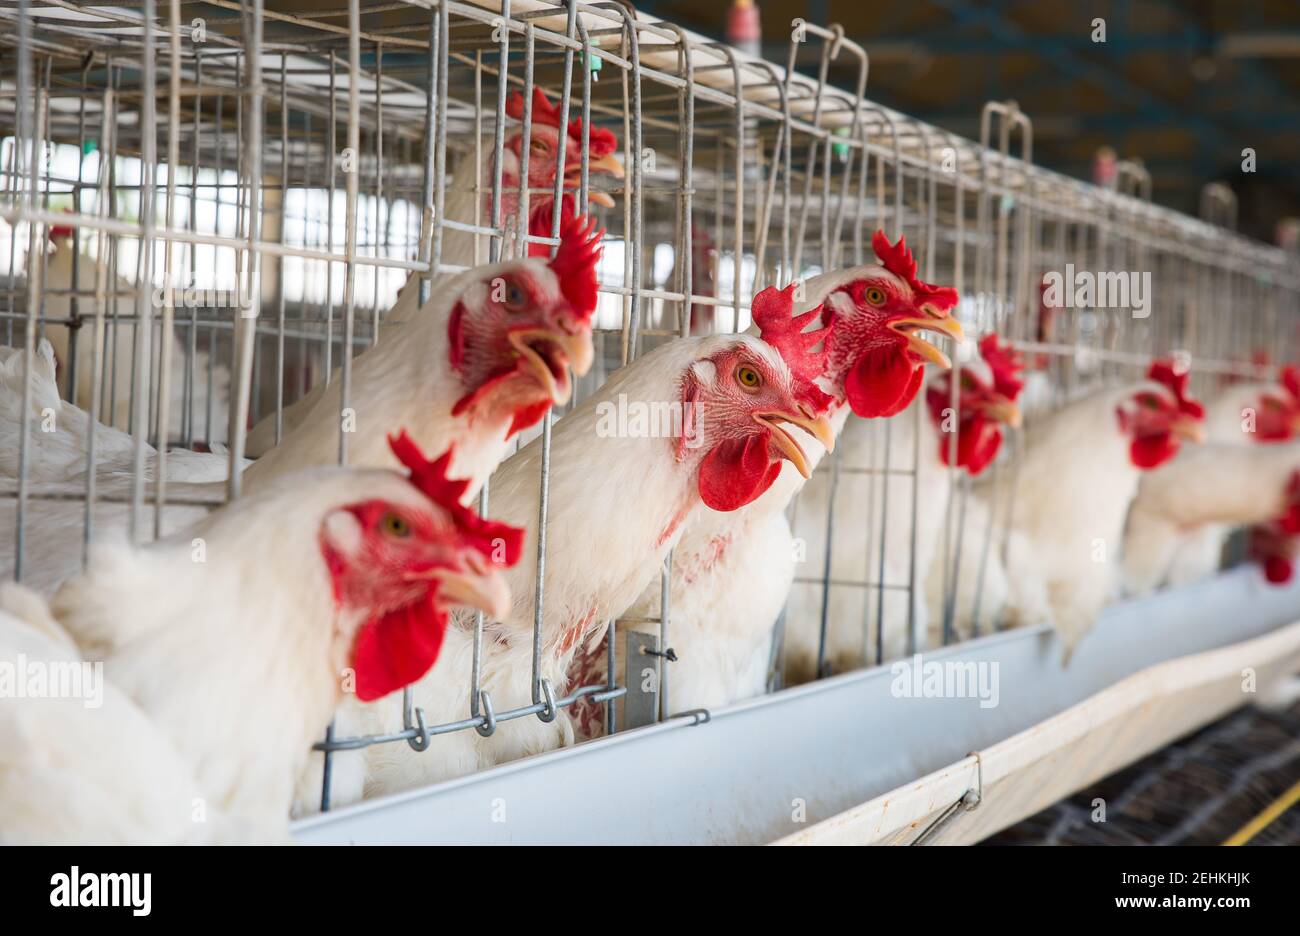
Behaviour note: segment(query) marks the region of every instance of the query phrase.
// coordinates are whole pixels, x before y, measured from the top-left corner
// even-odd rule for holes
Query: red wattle
[[[1158,467],[1176,455],[1180,446],[1170,432],[1161,434],[1141,436],[1133,441],[1130,446],[1130,455],[1132,463],[1140,469],[1147,470]]]
[[[1300,535],[1300,504],[1293,503],[1288,505],[1287,509],[1276,521],[1280,530],[1287,535],[1292,536]]]
[[[532,209],[529,219],[528,234],[532,237],[551,237],[553,216],[550,197],[545,197],[544,201]],[[562,196],[561,209],[561,225],[575,217],[575,197],[567,193]],[[528,246],[528,256],[533,257],[550,258],[552,248],[549,244],[532,242]]]
[[[978,428],[972,431],[972,442],[965,466],[971,475],[978,475],[995,459],[1003,440],[1003,434],[999,427],[990,421],[977,418]]]
[[[551,401],[546,399],[523,407],[515,411],[511,424],[505,437],[508,439],[518,432],[537,424],[551,408]]]
[[[434,605],[436,589],[431,588],[423,598],[368,622],[362,626],[355,641],[352,664],[356,675],[356,697],[362,701],[372,701],[404,687],[423,676],[435,662],[444,636],[447,619]]]
[[[467,411],[480,399],[491,393],[497,385],[518,373],[520,369],[520,364],[513,364],[499,370],[490,376],[476,388],[465,394],[454,403],[451,413],[452,417],[456,417]]]
[[[978,475],[995,459],[1002,442],[1002,433],[997,424],[979,415],[969,420],[964,420],[957,434],[956,457],[956,466],[967,468],[971,475]],[[944,432],[939,440],[939,451],[941,462],[951,468],[951,438]]]
[[[887,417],[898,413],[908,405],[919,390],[923,381],[924,369],[898,346],[870,350],[864,353],[850,370],[845,380],[846,397],[854,414],[863,418]]]
[[[1289,425],[1284,422],[1274,421],[1265,421],[1261,420],[1254,435],[1254,439],[1257,443],[1266,444],[1291,441],[1294,437],[1294,432]]]
[[[1267,581],[1276,585],[1284,584],[1290,581],[1293,575],[1293,563],[1291,559],[1283,556],[1274,555],[1267,558],[1264,562],[1264,571]]]
[[[1300,370],[1292,365],[1288,365],[1281,370],[1280,381],[1283,386],[1288,392],[1292,399],[1300,401]]]
[[[769,457],[769,432],[748,435],[742,440],[727,440],[716,445],[704,456],[699,469],[698,490],[705,505],[720,512],[734,511],[750,503],[764,493],[776,479],[781,469],[781,462]]]

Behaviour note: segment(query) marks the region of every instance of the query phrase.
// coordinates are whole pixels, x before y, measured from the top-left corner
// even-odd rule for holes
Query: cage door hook
[[[540,682],[540,687],[543,698],[543,710],[536,714],[540,721],[548,724],[554,721],[558,714],[558,708],[553,687],[549,679],[543,678]]]
[[[489,692],[485,690],[479,690],[479,706],[482,711],[483,724],[475,726],[475,730],[481,737],[489,737],[493,735],[497,726],[495,714]]]
[[[406,724],[407,730],[413,728],[418,732],[415,736],[408,739],[408,744],[414,751],[421,752],[427,750],[431,742],[431,736],[426,723],[425,713],[422,707],[415,707],[413,711],[415,725]]]

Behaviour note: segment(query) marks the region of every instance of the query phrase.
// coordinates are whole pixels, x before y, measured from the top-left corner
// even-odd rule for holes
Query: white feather
[[[541,631],[541,677],[550,681],[559,697],[570,690],[569,669],[576,652],[595,650],[609,620],[621,616],[637,598],[701,505],[695,482],[695,459],[707,449],[707,439],[685,463],[676,461],[676,439],[632,436],[601,431],[602,405],[618,399],[662,403],[680,399],[682,375],[693,363],[741,341],[782,371],[785,365],[768,345],[743,335],[678,340],[649,352],[615,374],[600,390],[553,426],[551,447],[546,581]],[[569,713],[562,710],[549,725],[532,715],[501,723],[489,739],[469,730],[438,736],[425,754],[404,745],[373,746],[361,754],[335,756],[336,801],[408,789],[570,743],[574,733]],[[541,446],[538,439],[507,460],[492,480],[489,515],[529,529],[523,560],[507,574],[515,604],[509,618],[485,627],[482,685],[497,712],[532,704],[532,636],[536,593],[536,544]],[[470,714],[472,628],[463,621],[449,629],[442,653],[432,671],[411,688],[430,726],[462,719]],[[401,724],[400,699],[367,708],[345,705],[337,725],[341,734],[388,732]],[[298,804],[303,811],[316,808],[319,772],[317,765],[300,786]]]

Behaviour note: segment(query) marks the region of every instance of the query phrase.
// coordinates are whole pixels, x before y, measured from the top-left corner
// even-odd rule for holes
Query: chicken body
[[[940,432],[926,414],[921,396],[889,423],[851,420],[839,441],[839,477],[835,489],[826,657],[831,672],[840,673],[876,662],[876,630],[883,620],[882,652],[886,661],[913,649],[924,649],[927,629],[927,610],[921,587],[933,560],[947,497],[950,474],[939,459]],[[786,620],[785,669],[787,681],[798,684],[816,678],[823,594],[821,581],[797,582],[791,594]],[[799,498],[795,536],[807,546],[802,575],[819,581],[825,567],[827,517],[831,506],[832,468],[825,468],[809,481]],[[908,585],[913,578],[913,500],[916,496],[915,589],[910,599]],[[864,585],[880,582],[883,545],[885,590]],[[886,511],[883,544],[881,534],[881,507]],[[883,487],[880,469],[887,465],[889,473]],[[918,474],[911,475],[914,457]]]
[[[775,622],[790,595],[797,569],[804,567],[784,509],[805,483],[793,466],[784,466],[776,482],[756,503],[733,514],[702,509],[694,519],[674,551],[667,640],[678,659],[665,663],[668,712],[672,713],[701,708],[713,708],[764,694],[770,680]],[[663,584],[659,576],[653,576],[627,615],[634,619],[659,618]],[[826,451],[815,438],[800,432],[799,439],[814,469]],[[621,638],[616,643],[616,673],[619,680],[625,677],[625,647]],[[585,737],[600,736],[604,726],[589,719],[582,726]],[[850,413],[845,405],[830,418],[837,433]],[[658,632],[654,624],[637,624],[632,629]]]
[[[1017,473],[1011,524],[1031,545],[1008,571],[1011,578],[1033,576],[1042,582],[1056,630],[1064,646],[1067,660],[1118,588],[1125,519],[1143,474],[1131,457],[1131,439],[1119,426],[1116,413],[1138,394],[1165,400],[1169,396],[1162,384],[1148,381],[1134,386],[1099,391],[1069,405],[1027,431],[1024,452]]]
[[[948,569],[944,568],[945,557],[942,549],[936,551],[924,583],[929,627],[928,647],[944,646],[946,613],[951,602],[952,623],[951,642],[957,642],[996,630],[1052,623],[1052,612],[1043,579],[1036,575],[1014,574],[1008,570],[1029,568],[1033,561],[1032,545],[1022,531],[1007,528],[1004,515],[995,523],[984,498],[968,495],[963,509],[960,500],[954,507],[955,513],[965,512],[960,541],[956,537],[956,519],[952,549],[961,551],[948,558]]]
[[[438,266],[450,270],[431,278],[430,303],[419,305],[421,276],[411,274],[383,319],[380,331],[380,345],[407,340],[401,326],[440,310],[436,297],[459,270],[487,264],[493,237],[443,225]],[[565,133],[559,133],[559,115],[540,89],[534,91],[528,173],[530,190],[551,190],[560,169],[560,150],[564,152],[565,191],[573,192],[581,165],[581,121],[573,121]],[[483,164],[468,155],[461,159],[446,186],[443,215],[448,221],[469,225],[490,226],[495,168],[490,160]],[[524,151],[522,129],[508,133],[503,147],[501,217],[512,223],[519,206],[518,190]],[[593,179],[602,175],[622,178],[622,166],[612,153],[617,144],[611,132],[597,128],[590,133],[589,173]],[[306,419],[339,376],[337,369],[328,383],[322,382],[282,411],[282,432],[287,435]],[[528,235],[550,237],[554,220],[553,196],[534,191],[529,197]],[[276,421],[273,413],[259,421],[249,432],[245,450],[256,458],[276,445]],[[523,119],[523,97],[517,94],[508,101],[507,114],[518,121]],[[590,203],[612,208],[614,202],[607,194],[594,190],[589,192]],[[549,246],[532,244],[519,255],[550,256]],[[565,194],[561,214],[562,222],[572,215],[574,195]],[[501,257],[510,259],[509,249]],[[363,358],[378,349],[369,349]]]
[[[531,258],[477,268],[458,275],[441,288],[422,314],[403,325],[402,339],[379,344],[357,358],[352,367],[351,414],[341,414],[341,380],[330,384],[295,431],[248,469],[245,480],[252,487],[306,466],[333,463],[339,456],[340,431],[347,432],[348,462],[369,465],[393,464],[386,435],[401,426],[424,448],[453,448],[452,475],[470,481],[464,496],[470,501],[507,452],[513,432],[539,421],[553,402],[567,402],[570,391],[568,368],[583,374],[592,360],[590,320],[596,301],[595,268],[599,239],[584,222],[565,228],[565,244],[554,260]]]
[[[379,344],[356,357],[353,367],[359,367],[382,347],[387,348],[397,341],[406,339],[401,324],[416,318],[421,308],[419,301],[421,276],[411,275],[400,290],[394,304],[385,314],[381,323]],[[288,438],[314,411],[327,394],[333,394],[334,411],[337,416],[341,371],[336,367],[329,380],[316,383],[306,394],[283,408],[281,420],[281,439]],[[475,223],[474,205],[478,198],[473,161],[463,158],[450,182],[445,210],[448,219],[469,224]],[[488,256],[486,237],[448,227],[444,233],[442,264],[453,267],[471,267]],[[277,446],[275,413],[257,421],[247,434],[246,451],[251,457],[260,458]],[[438,298],[442,286],[457,277],[457,272],[441,274],[435,282],[439,289],[430,293],[430,300],[423,308],[429,316],[445,315],[447,308]]]
[[[557,395],[569,393],[568,363],[578,370],[591,360],[589,315],[594,305],[594,241],[588,231],[574,233],[570,245],[581,261],[576,275],[566,261],[520,260],[463,273],[436,298],[437,308],[411,323],[405,339],[379,347],[356,362],[352,414],[340,420],[338,384],[332,385],[307,420],[279,447],[245,469],[245,489],[254,490],[295,471],[338,461],[340,431],[348,426],[349,464],[394,466],[387,436],[406,427],[419,445],[435,451],[454,444],[453,475],[470,480],[465,496],[469,501],[506,452],[513,427],[539,417]],[[23,582],[46,593],[80,567],[84,507],[67,499],[32,501],[24,521],[29,532]],[[85,414],[66,404],[58,412],[54,436],[34,431],[35,478],[85,482],[74,470],[85,462]],[[168,454],[169,495],[217,504],[225,500],[224,484],[226,457],[212,454]],[[95,433],[101,476],[129,495],[135,441],[125,434],[102,427]],[[2,365],[8,386],[0,387],[0,438],[11,432],[16,439],[22,400],[20,358]],[[96,535],[128,527],[129,510],[125,505],[97,504],[93,524]],[[163,534],[180,530],[203,514],[204,507],[170,505],[164,510]],[[33,405],[53,392],[47,357],[37,361],[38,392]],[[13,539],[0,541],[0,564],[14,568]],[[14,500],[0,502],[0,524],[13,529]],[[39,467],[46,463],[75,473],[40,475]],[[539,353],[516,341],[519,334],[544,346]],[[586,284],[576,301],[565,292],[579,280]],[[493,297],[497,282],[510,284],[500,302]],[[33,413],[33,426],[42,427],[42,408]],[[520,300],[514,309],[502,305],[512,296]]]
[[[51,341],[55,355],[65,368],[70,367],[74,339],[76,354],[76,386],[69,389],[68,398],[84,411],[91,408],[94,379],[93,362],[96,258],[83,254],[78,258],[75,287],[73,277],[74,240],[66,227],[52,231],[53,251],[47,256],[43,314],[51,321],[44,325],[43,336]],[[172,340],[168,439],[179,439],[188,426],[192,439],[213,443],[226,442],[228,435],[230,370],[212,361],[208,353],[196,348],[191,356],[187,332],[177,327]],[[135,323],[112,320],[112,304],[104,311],[106,318],[102,351],[101,418],[107,418],[107,425],[122,430],[129,430],[134,381]],[[114,293],[129,297],[116,300],[120,314],[134,316],[136,286],[120,279],[109,285]],[[75,288],[80,295],[77,302],[82,324],[74,329],[63,323],[72,319],[72,298],[68,293]],[[156,394],[160,330],[154,330],[152,386]],[[184,318],[183,310],[177,313],[178,322]]]
[[[1274,446],[1261,439],[1254,426],[1264,407],[1288,405],[1277,384],[1253,383],[1230,384],[1207,407],[1206,422],[1207,452],[1183,452],[1173,462],[1144,475],[1127,526],[1124,562],[1124,587],[1128,593],[1141,596],[1163,585],[1179,587],[1209,576],[1219,567],[1223,548],[1233,526],[1261,521],[1252,519],[1281,492],[1271,475],[1276,460],[1267,454]],[[1205,480],[1193,479],[1179,463],[1188,458]],[[1180,496],[1172,501],[1168,488],[1176,485],[1175,491],[1197,491],[1197,496]],[[1259,493],[1253,503],[1243,499],[1243,494]],[[1253,453],[1261,453],[1257,463]]]
[[[55,357],[50,341],[41,339],[32,360],[32,414],[29,424],[33,429],[33,442],[28,451],[28,478],[39,481],[82,481],[85,475],[91,423],[95,425],[95,462],[98,474],[107,477],[128,475],[133,471],[135,446],[133,435],[94,420],[77,405],[63,401],[58,394]],[[22,349],[0,347],[0,477],[17,479],[24,374]],[[168,450],[168,478],[182,482],[224,481],[228,473],[228,459],[219,445],[213,452],[196,452],[186,449]],[[153,446],[145,444],[147,478],[152,479],[156,473],[157,453]]]
[[[668,711],[716,706],[761,694],[767,686],[774,626],[788,597],[802,550],[782,512],[804,485],[804,477],[786,467],[771,488],[753,503],[731,513],[702,511],[688,528],[673,558],[668,639],[679,660],[667,664]],[[805,282],[797,309],[791,296],[786,326],[806,315],[831,329],[823,333],[823,356],[808,365],[826,390],[832,437],[841,433],[860,394],[883,392],[892,400],[918,388],[921,355],[947,360],[908,330],[924,328],[961,335],[945,311],[956,301],[955,291],[937,291],[915,279],[915,266],[902,240],[892,246],[879,232],[873,242],[882,263],[822,274]],[[634,617],[658,616],[661,587],[653,580],[631,612]],[[798,435],[812,469],[825,453],[824,441]],[[766,335],[780,323],[763,313],[765,293],[755,299],[755,317]],[[867,373],[845,403],[847,383],[860,373]],[[598,720],[583,723],[589,734],[602,731]],[[624,648],[619,641],[617,670],[622,673]],[[796,326],[801,334],[810,322]]]
[[[90,429],[94,425],[97,498],[91,520],[93,531],[122,531],[129,524],[130,504],[121,502],[133,494],[135,439],[121,430],[98,423],[78,407],[58,397],[53,353],[49,342],[42,339],[31,361],[32,398],[26,461],[30,496],[23,519],[25,532],[23,584],[48,597],[61,582],[81,569],[86,511],[83,503]],[[0,348],[0,480],[12,485],[18,478],[23,387],[23,350]],[[170,450],[167,461],[170,494],[220,504],[229,462],[226,454]],[[162,534],[174,533],[206,515],[205,507],[171,504],[163,511]],[[16,566],[16,540],[11,536],[0,540],[0,574],[11,576]],[[17,522],[16,499],[4,498],[0,500],[0,529],[13,531]],[[145,477],[150,482],[157,476],[157,451],[145,444]],[[153,507],[149,503],[142,523],[152,525]]]
[[[0,841],[11,845],[69,842],[169,844],[224,840],[224,817],[207,813],[193,767],[136,703],[114,685],[103,680],[83,698],[5,699],[0,706],[0,806],[4,807]],[[54,673],[93,674],[93,663],[85,660],[73,641],[51,617],[42,599],[18,586],[0,587],[0,665],[13,667],[15,673],[34,665]]]
[[[1129,590],[1140,595],[1166,582],[1173,586],[1187,584],[1213,572],[1218,565],[1223,537],[1233,527],[1266,523],[1285,511],[1287,488],[1293,473],[1300,468],[1300,445],[1289,443],[1270,445],[1210,444],[1183,452],[1169,464],[1144,477],[1128,520],[1124,550],[1125,584]]]
[[[0,836],[17,841],[163,842],[222,840],[232,833],[258,839],[284,839],[293,782],[341,697],[356,635],[375,613],[364,603],[354,603],[321,552],[357,503],[388,503],[421,517],[430,501],[393,471],[320,469],[250,495],[206,517],[186,536],[140,548],[105,543],[97,547],[86,571],[63,584],[49,605],[23,588],[4,592],[0,645],[6,658],[101,662],[105,688],[101,707],[83,707],[80,700],[6,699],[0,702],[0,736],[8,740],[0,759],[0,809],[6,817]],[[379,578],[379,586],[410,590],[410,584]]]
[[[758,339],[738,335],[683,339],[658,347],[616,373],[599,391],[554,425],[551,444],[545,590],[540,626],[541,654],[538,677],[551,683],[558,699],[578,687],[569,677],[575,655],[596,651],[610,621],[626,612],[703,504],[697,481],[701,463],[713,443],[711,422],[698,446],[679,447],[680,439],[619,429],[608,421],[617,400],[663,404],[682,399],[684,381],[698,370],[706,381],[719,377],[712,362],[738,354],[764,364],[777,379],[791,379],[777,353]],[[335,794],[342,802],[434,782],[573,742],[574,730],[570,712],[561,709],[549,723],[530,715],[499,723],[491,738],[463,730],[435,738],[428,752],[416,753],[404,745],[384,745],[335,757]],[[502,464],[490,487],[490,514],[509,523],[529,527],[523,560],[509,575],[515,605],[506,619],[484,625],[482,683],[496,713],[532,704],[532,640],[537,603],[535,566],[541,444],[536,439]],[[449,630],[443,654],[429,675],[413,686],[414,701],[431,726],[469,717],[473,631],[470,621],[463,620]],[[348,705],[340,715],[338,732],[349,735],[387,731],[402,723],[399,700],[364,709]],[[299,797],[300,808],[312,808],[319,773],[309,774]]]

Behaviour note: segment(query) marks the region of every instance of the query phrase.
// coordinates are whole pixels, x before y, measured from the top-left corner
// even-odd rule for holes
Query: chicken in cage
[[[779,46],[742,51],[620,3],[392,2],[291,10],[276,3],[19,3],[0,11],[0,572],[0,676],[16,689],[0,697],[0,842],[463,841],[974,841],[994,834],[1150,753],[1133,724],[1168,742],[1228,711],[1226,682],[1247,665],[1266,683],[1294,671],[1300,651],[1292,573],[1300,535],[1300,373],[1293,364],[1300,272],[1293,253],[1236,234],[1233,190],[1208,186],[1198,219],[1152,203],[1153,177],[1138,159],[1112,159],[1101,186],[1035,164],[1035,120],[1013,100],[986,103],[972,141],[871,100],[868,50],[841,27],[797,19]],[[499,795],[515,805],[508,824],[466,804]],[[638,794],[657,809],[627,816]]]

